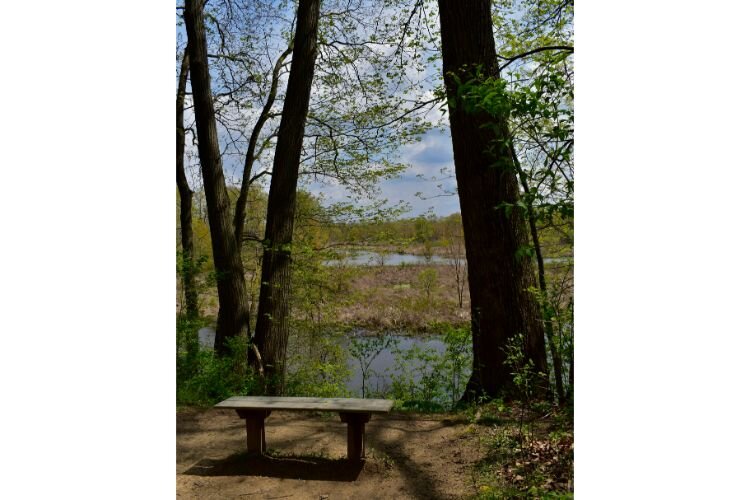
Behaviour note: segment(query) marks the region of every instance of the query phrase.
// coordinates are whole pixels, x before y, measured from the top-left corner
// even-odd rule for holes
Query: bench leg
[[[237,410],[238,415],[246,421],[247,444],[248,452],[251,456],[260,456],[264,454],[266,450],[265,431],[265,427],[264,423],[265,419],[271,412],[270,410]]]
[[[348,413],[340,412],[341,421],[347,423],[347,458],[351,461],[360,461],[365,459],[365,423],[369,421],[370,417],[370,413]]]

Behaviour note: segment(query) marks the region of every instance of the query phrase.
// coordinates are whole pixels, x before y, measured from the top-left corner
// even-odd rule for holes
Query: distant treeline
[[[388,247],[393,250],[415,253],[422,253],[446,247],[464,238],[460,212],[440,217],[431,214],[405,218],[380,214],[376,219],[357,220],[352,208],[338,205],[325,206],[319,197],[305,190],[298,190],[297,198],[294,242],[299,245],[310,246],[317,250],[339,246],[363,246]],[[571,256],[573,243],[573,232],[572,221],[568,219],[540,226],[540,238],[545,257]],[[260,243],[264,236],[267,195],[260,187],[254,186],[250,191],[247,202],[246,241]],[[202,192],[196,192],[193,223],[199,255],[211,256],[211,245]],[[238,189],[228,185],[227,190],[232,203],[238,197]],[[179,223],[178,219],[177,245],[179,249]],[[210,259],[205,262],[210,266]]]

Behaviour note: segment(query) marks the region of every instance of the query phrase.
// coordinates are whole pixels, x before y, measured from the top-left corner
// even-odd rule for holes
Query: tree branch
[[[271,87],[265,104],[251,134],[247,150],[243,172],[243,178],[239,196],[236,203],[234,219],[235,231],[235,237],[238,244],[241,244],[244,224],[247,197],[249,185],[255,180],[266,173],[265,171],[258,174],[250,180],[250,175],[256,155],[257,142],[264,125],[271,115],[271,109],[277,97],[277,90],[281,72],[287,57],[293,52],[293,43],[290,43],[286,49],[279,57],[276,62],[273,70]]]
[[[561,51],[565,51],[573,53],[574,49],[572,46],[544,46],[546,47],[541,47],[507,58],[509,57],[497,56],[501,59],[506,61],[499,69],[500,72],[515,61],[543,51],[549,51],[554,50]]]

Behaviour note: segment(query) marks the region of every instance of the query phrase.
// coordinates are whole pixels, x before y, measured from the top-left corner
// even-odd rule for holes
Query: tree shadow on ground
[[[393,458],[395,466],[402,471],[412,498],[423,500],[435,500],[445,498],[445,495],[438,490],[435,479],[423,466],[412,459],[406,449],[405,444],[406,439],[388,440],[383,439],[383,431],[390,426],[381,425],[370,428],[369,445],[380,453]],[[417,431],[412,429],[408,432],[411,434],[433,430]]]
[[[197,476],[262,476],[280,478],[328,481],[355,481],[364,467],[364,462],[350,462],[345,459],[334,459],[319,457],[250,457],[247,452],[235,454],[221,459],[203,458],[182,474]]]

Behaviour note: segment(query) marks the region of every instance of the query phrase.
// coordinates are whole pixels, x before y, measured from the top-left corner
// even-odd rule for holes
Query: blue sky
[[[393,158],[406,164],[407,168],[400,177],[379,183],[380,196],[395,204],[401,201],[407,202],[411,208],[403,217],[413,217],[431,212],[438,216],[445,216],[459,211],[458,197],[455,193],[455,183],[452,146],[449,131],[434,129],[424,134],[420,142],[403,146]],[[341,187],[312,183],[305,188],[312,192],[324,194],[327,200],[333,202],[346,200],[347,191]]]
[[[436,107],[426,115],[427,120],[435,124],[435,128],[422,135],[421,141],[403,146],[388,159],[408,166],[398,178],[379,182],[377,199],[385,199],[394,205],[404,201],[410,208],[401,217],[413,217],[424,214],[434,214],[438,216],[445,216],[459,211],[458,197],[455,193],[455,184],[452,147],[447,120]],[[322,194],[327,202],[350,201],[349,194],[342,186],[318,183],[305,183],[302,177],[299,186],[317,194]],[[223,160],[225,174],[228,183],[236,184],[241,177],[241,165],[244,159],[237,156],[224,155]],[[196,168],[197,152],[188,141],[188,154],[193,153],[193,161],[187,160],[188,175],[195,188],[200,189],[198,172]],[[416,81],[438,77],[436,68],[429,68],[426,73],[414,73],[411,77]],[[419,91],[415,90],[415,98],[429,98],[433,96],[432,91]],[[177,26],[178,45],[184,41],[184,27]],[[191,110],[187,109],[185,114],[186,122],[190,123],[193,119]],[[219,135],[224,137],[224,131],[219,127]],[[264,182],[266,191],[269,183]],[[186,103],[190,105],[189,95]]]

